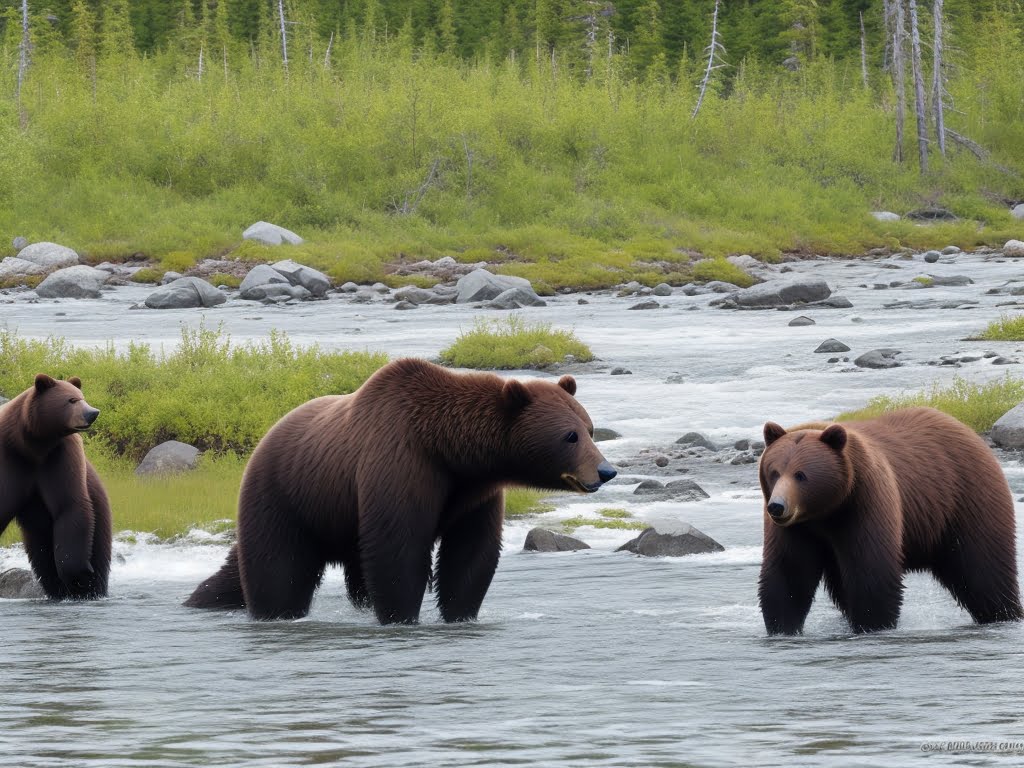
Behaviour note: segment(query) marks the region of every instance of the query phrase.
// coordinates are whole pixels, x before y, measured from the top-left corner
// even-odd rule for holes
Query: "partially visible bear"
[[[592,493],[617,474],[592,441],[593,422],[574,396],[577,384],[570,375],[553,382],[505,380],[494,374],[456,373],[421,360],[403,359],[384,366],[351,395],[318,397],[285,415],[258,444],[244,472],[239,502],[238,539],[222,569],[198,587],[184,605],[199,608],[247,608],[252,617],[266,620],[305,616],[328,563],[343,565],[349,597],[355,605],[372,607],[380,623],[416,623],[428,581],[433,583],[442,619],[449,622],[475,619],[495,571],[501,546],[505,486],[513,485]],[[431,563],[435,542],[440,541],[435,570]]]
[[[39,373],[32,387],[0,407],[0,533],[15,519],[20,528],[32,570],[50,599],[88,599],[106,596],[112,545],[111,515],[108,498],[97,473],[86,458],[80,433],[88,429],[100,412],[85,402],[78,377],[63,382]]]
[[[759,587],[760,605],[769,634],[800,633],[820,580],[856,633],[896,627],[902,602],[904,571],[928,570],[979,623],[1022,619],[1017,577],[1016,536],[1013,499],[998,462],[983,441],[961,422],[931,408],[910,408],[874,419],[840,424],[807,424],[789,431],[770,421],[764,428],[766,447],[758,471],[764,498],[764,551]]]

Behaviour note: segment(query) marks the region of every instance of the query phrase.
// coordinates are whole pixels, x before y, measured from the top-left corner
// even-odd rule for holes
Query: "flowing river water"
[[[754,464],[712,471],[696,464],[687,476],[701,484],[711,498],[685,503],[644,501],[630,484],[610,485],[591,498],[556,497],[556,512],[506,525],[504,554],[477,623],[454,626],[439,623],[429,595],[419,627],[381,627],[346,603],[340,571],[330,571],[308,619],[256,624],[241,613],[210,613],[183,609],[181,600],[222,561],[226,546],[197,536],[172,544],[118,540],[109,598],[88,605],[0,600],[0,766],[396,766],[495,765],[582,766],[886,766],[921,763],[980,765],[994,758],[989,742],[1011,762],[1024,755],[1024,717],[1019,706],[1024,680],[1024,625],[976,626],[927,575],[910,575],[899,629],[855,637],[821,592],[800,638],[767,638],[757,604],[756,585],[761,554],[761,504]],[[758,436],[765,419],[792,424],[859,406],[873,396],[949,382],[954,375],[981,382],[1020,368],[995,366],[986,358],[953,367],[930,365],[944,355],[978,356],[989,350],[1024,360],[1021,344],[964,341],[1008,309],[997,305],[1013,299],[985,292],[1018,278],[1019,266],[978,255],[959,255],[954,263],[809,261],[792,264],[792,276],[814,274],[852,301],[853,309],[808,310],[816,326],[788,327],[795,313],[709,309],[709,296],[665,296],[662,310],[629,311],[635,300],[601,295],[560,297],[523,315],[574,329],[606,364],[580,367],[578,397],[598,424],[623,436],[600,445],[612,463],[668,446],[684,432],[698,430],[720,444]],[[334,299],[286,308],[233,301],[204,315],[240,341],[282,329],[297,343],[432,357],[485,311],[459,305],[395,312],[389,304],[358,305]],[[0,304],[0,322],[26,336],[62,335],[76,344],[177,343],[179,323],[197,324],[197,311],[127,311],[146,289],[121,288],[99,301]],[[684,519],[724,544],[724,553],[651,560],[613,551],[635,533],[583,528],[576,533],[594,548],[575,553],[520,553],[528,528],[606,506],[625,507],[640,519]],[[851,358],[878,346],[901,349],[906,365],[890,370],[863,370],[812,351],[829,336],[848,344]],[[921,275],[970,275],[974,285],[913,290],[871,288]],[[1016,455],[999,454],[1016,498],[1024,494],[1024,471]],[[0,568],[26,565],[23,551],[0,549]],[[927,302],[931,308],[885,307],[892,302]],[[609,366],[624,366],[632,375],[610,376]]]

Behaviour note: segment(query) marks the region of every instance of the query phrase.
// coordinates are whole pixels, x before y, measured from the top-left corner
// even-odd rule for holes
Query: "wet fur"
[[[112,543],[112,526],[109,502],[101,480],[85,456],[82,439],[73,428],[81,426],[81,409],[87,407],[80,390],[80,380],[59,381],[40,375],[36,384],[0,408],[0,533],[14,520],[19,525],[31,567],[49,599],[90,599],[107,595]],[[80,398],[80,405],[68,403],[71,398]]]
[[[603,458],[591,439],[592,422],[574,398],[575,382],[568,376],[558,382],[506,380],[492,374],[458,374],[423,361],[408,359],[387,364],[352,395],[322,397],[302,405],[283,417],[259,443],[244,472],[239,504],[238,541],[221,570],[199,586],[184,605],[199,608],[246,608],[255,619],[279,619],[305,616],[327,565],[343,565],[348,595],[354,604],[372,608],[381,623],[417,622],[426,586],[432,578],[440,614],[445,621],[475,619],[500,558],[505,486],[516,484],[565,490],[562,472],[572,473],[591,483]],[[570,430],[579,432],[579,441],[571,447],[562,439]],[[437,563],[432,569],[432,549],[439,540]]]
[[[839,452],[821,443],[825,422],[777,435],[766,426],[766,448],[758,470],[766,505],[764,515],[764,553],[758,594],[768,633],[801,633],[819,582],[824,580],[826,591],[857,632],[892,628],[897,625],[903,597],[902,575],[908,571],[928,570],[979,623],[1022,619],[1017,577],[1016,538],[1013,500],[999,464],[985,443],[972,431],[949,416],[925,407],[898,411],[873,420],[845,423],[847,443]],[[798,502],[807,518],[782,528],[766,512],[772,494],[771,471],[794,472],[801,466],[810,477],[831,474],[826,488]]]

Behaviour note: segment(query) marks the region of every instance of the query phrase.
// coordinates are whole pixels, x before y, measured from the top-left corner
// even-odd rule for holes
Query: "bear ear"
[[[558,381],[558,385],[569,394],[573,396],[576,394],[577,388],[576,380],[571,375],[563,375]]]
[[[67,379],[68,382],[80,390],[82,389],[82,385],[80,377],[71,377]]]
[[[501,395],[503,404],[510,410],[517,410],[524,407],[529,404],[531,397],[530,391],[524,383],[515,379],[509,379],[504,382]]]
[[[56,385],[56,381],[51,377],[45,374],[41,373],[35,377],[35,383],[34,381],[35,388],[38,392],[42,392]]]
[[[763,433],[766,446],[767,447],[786,434],[786,430],[781,426],[774,422],[767,422],[764,426]]]
[[[844,427],[838,424],[833,424],[826,428],[822,433],[820,437],[821,441],[830,447],[837,451],[842,451],[847,442],[848,434]]]

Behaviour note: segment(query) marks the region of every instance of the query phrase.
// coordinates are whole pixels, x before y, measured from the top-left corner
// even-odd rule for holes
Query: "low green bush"
[[[593,518],[581,516],[576,516],[562,522],[562,528],[567,533],[571,533],[578,528],[587,526],[595,528],[625,530],[643,530],[650,527],[649,523],[630,519],[599,517]]]
[[[1001,341],[1024,341],[1024,314],[1015,316],[1005,315],[998,320],[993,322],[979,334],[972,338],[976,340]]]
[[[587,362],[595,359],[590,349],[570,331],[552,329],[548,323],[530,323],[518,315],[510,315],[506,318],[491,320],[481,319],[476,322],[472,330],[462,333],[451,346],[439,353],[443,364],[455,367],[478,369],[512,369],[543,368],[562,361],[568,355],[573,355],[578,362]]]
[[[181,343],[170,352],[155,351],[147,344],[133,344],[123,351],[110,346],[99,349],[75,348],[62,339],[28,340],[9,330],[0,330],[0,393],[12,398],[30,385],[36,373],[45,372],[56,377],[80,376],[87,400],[103,412],[87,438],[120,455],[138,460],[157,443],[173,439],[192,444],[205,451],[248,453],[277,419],[303,402],[322,395],[350,393],[388,360],[384,354],[364,352],[327,352],[317,347],[303,348],[293,345],[285,334],[272,332],[267,340],[234,345],[226,333],[202,327],[182,330]]]
[[[875,397],[862,409],[841,414],[837,420],[842,421],[872,418],[897,409],[918,406],[930,406],[948,414],[980,433],[989,430],[1000,417],[1024,400],[1024,380],[1007,376],[1001,379],[982,384],[973,383],[958,377],[949,385],[944,387],[936,385],[931,390],[924,392]]]
[[[210,275],[205,279],[212,285],[217,286],[224,285],[231,288],[238,288],[242,282],[242,278],[232,274],[222,273],[217,272]]]
[[[161,281],[166,271],[154,268],[146,267],[135,272],[131,277],[132,282],[143,283],[159,284]]]

